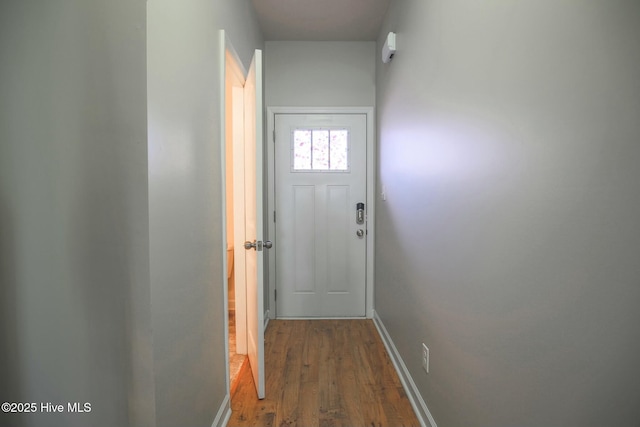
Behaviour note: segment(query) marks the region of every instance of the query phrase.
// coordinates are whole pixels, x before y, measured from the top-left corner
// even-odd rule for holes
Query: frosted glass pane
[[[292,154],[292,171],[314,171],[318,172],[323,171],[335,171],[337,172],[349,170],[349,131],[345,129],[336,129],[332,130],[324,129],[297,129],[293,131],[293,136],[291,152]]]
[[[294,157],[293,166],[293,170],[307,170],[311,169],[311,130],[294,130],[293,157]]]
[[[348,130],[333,130],[330,134],[330,170],[348,170]]]
[[[314,130],[312,133],[312,170],[329,170],[329,130]]]

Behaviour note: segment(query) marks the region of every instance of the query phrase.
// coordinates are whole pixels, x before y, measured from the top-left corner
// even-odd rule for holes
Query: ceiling
[[[285,40],[302,41],[371,41],[376,40],[383,18],[387,10],[390,0],[252,0],[266,41],[281,41]]]

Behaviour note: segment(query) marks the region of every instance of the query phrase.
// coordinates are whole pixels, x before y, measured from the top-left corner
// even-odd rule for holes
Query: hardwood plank
[[[319,328],[309,321],[306,327],[305,341],[302,350],[302,364],[300,380],[300,391],[298,403],[300,411],[300,425],[312,427],[318,427],[319,423],[319,398],[318,394],[319,384],[319,371],[320,361],[319,357],[320,343],[320,333]]]
[[[319,411],[320,419],[320,426],[331,427],[339,427],[344,425],[343,420],[347,419],[344,415],[344,410],[338,389],[338,374],[337,367],[340,360],[336,355],[334,350],[335,342],[335,329],[330,325],[324,325],[321,330],[322,334],[320,353],[320,358],[321,364],[319,368],[319,393],[320,407]]]
[[[382,365],[373,363],[377,360],[371,357],[375,352],[375,346],[369,331],[366,328],[366,323],[357,323],[356,326],[357,339],[358,345],[354,347],[354,356],[355,364],[358,368],[356,378],[360,394],[361,401],[366,403],[361,405],[362,416],[364,421],[363,425],[372,426],[376,426],[389,425],[382,405],[382,401],[387,399],[387,396],[381,393],[380,381],[382,377],[377,372]]]
[[[232,414],[228,427],[282,427],[289,426],[312,427],[380,427],[419,426],[418,422],[372,320],[271,320],[265,334],[266,398],[261,401],[257,399],[249,365],[243,367],[232,397]]]
[[[351,424],[355,426],[360,426],[365,425],[361,408],[369,402],[361,402],[361,392],[356,376],[357,371],[353,353],[354,349],[358,344],[353,333],[353,321],[342,321],[336,328],[337,337],[335,345],[335,348],[338,353],[338,363],[337,367],[338,375],[338,387],[339,395],[343,397],[341,400],[344,407],[344,414]]]
[[[273,426],[273,419],[275,415],[275,406],[274,402],[264,401],[258,401],[255,386],[249,363],[247,359],[240,371],[238,379],[236,383],[234,392],[231,396],[231,407],[234,418],[244,425],[271,427]]]
[[[276,426],[294,426],[298,425],[299,409],[298,401],[300,386],[300,380],[302,364],[302,354],[301,349],[304,343],[305,335],[305,321],[288,321],[290,326],[286,348],[286,360],[282,370],[275,396],[279,396],[276,407],[277,408],[275,422]]]

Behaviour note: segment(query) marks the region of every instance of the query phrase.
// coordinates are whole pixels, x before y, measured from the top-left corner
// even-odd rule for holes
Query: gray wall
[[[90,2],[64,0],[41,3],[5,0],[0,7],[0,175],[0,402],[91,402],[90,414],[0,414],[0,424],[12,426],[123,426],[210,425],[226,394],[222,261],[224,257],[221,220],[220,89],[218,29],[226,27],[245,65],[262,40],[249,3],[228,0],[208,2],[134,1]]]
[[[145,62],[145,0],[99,2],[71,1],[32,2],[15,0],[0,3],[0,251],[0,402],[48,402],[65,405],[69,402],[90,402],[92,411],[87,414],[0,414],[1,426],[145,426],[153,424],[153,394],[150,358],[149,289]]]
[[[247,68],[254,49],[262,47],[262,39],[249,1],[232,0],[194,1],[153,0],[148,3],[148,58],[150,261],[152,313],[157,419],[157,426],[209,426],[227,393],[224,337],[223,262],[226,257],[226,244],[223,240],[221,177],[221,104],[224,93],[220,92],[219,29],[225,29]]]
[[[375,102],[375,42],[316,42],[268,41],[265,47],[265,106],[304,106],[308,107],[363,106],[373,106]]]
[[[637,426],[640,419],[640,328],[640,187],[640,3],[628,1],[587,2],[557,1],[484,2],[407,0],[392,3],[378,43],[392,30],[397,32],[398,53],[389,66],[377,61],[377,104],[379,119],[379,184],[386,187],[388,201],[377,200],[376,309],[391,335],[438,424],[445,427],[507,426]],[[431,349],[431,374],[425,374],[420,367],[420,343],[425,342]]]

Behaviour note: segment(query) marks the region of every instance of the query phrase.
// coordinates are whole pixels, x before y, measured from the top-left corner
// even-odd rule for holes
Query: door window
[[[348,129],[296,129],[292,132],[291,145],[291,168],[292,172],[349,172],[349,133]]]

